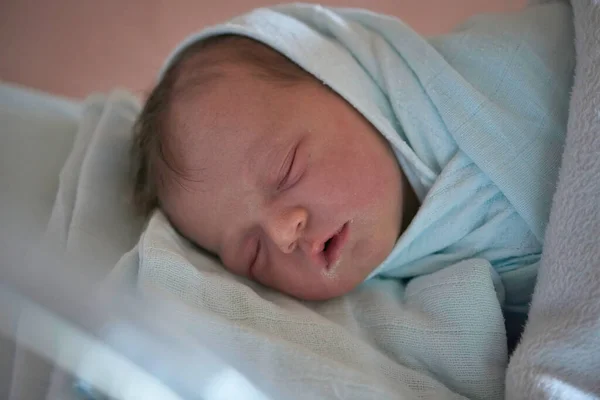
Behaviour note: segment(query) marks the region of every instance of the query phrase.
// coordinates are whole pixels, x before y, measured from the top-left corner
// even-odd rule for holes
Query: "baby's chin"
[[[314,276],[312,280],[308,280],[301,283],[296,280],[289,280],[282,283],[281,287],[275,289],[301,300],[314,301],[320,301],[327,300],[339,297],[351,292],[364,282],[374,269],[383,262],[387,255],[392,250],[387,247],[381,247],[378,252],[372,251],[369,255],[370,263],[362,266],[351,263],[349,264],[342,264],[333,270],[318,276]]]
[[[308,284],[303,286],[289,285],[288,287],[278,288],[280,291],[298,299],[308,301],[321,301],[328,300],[342,296],[352,291],[362,283],[364,279],[341,280],[335,278],[325,284],[323,281],[317,282],[313,285]]]

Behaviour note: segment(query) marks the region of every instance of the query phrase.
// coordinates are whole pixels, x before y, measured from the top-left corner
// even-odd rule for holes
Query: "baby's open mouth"
[[[345,243],[347,242],[349,229],[349,224],[347,221],[343,226],[330,237],[324,244],[323,252],[327,263],[327,269],[329,269],[335,265],[340,259]]]

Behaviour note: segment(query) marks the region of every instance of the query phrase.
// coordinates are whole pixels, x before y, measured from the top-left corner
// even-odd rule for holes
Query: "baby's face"
[[[172,184],[162,198],[165,210],[179,231],[201,247],[216,254],[230,271],[301,299],[320,300],[342,295],[360,284],[390,253],[399,235],[402,222],[402,177],[397,161],[385,141],[365,119],[340,97],[318,83],[302,83],[288,87],[266,82],[251,76],[240,67],[229,67],[227,76],[174,103],[171,111],[170,130],[178,163],[182,163],[187,178],[179,184]]]

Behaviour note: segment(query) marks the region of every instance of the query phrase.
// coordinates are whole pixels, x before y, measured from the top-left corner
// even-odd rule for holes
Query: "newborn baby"
[[[325,299],[343,294],[362,282],[390,253],[401,232],[415,213],[417,200],[386,140],[349,104],[315,78],[277,52],[253,40],[237,36],[219,36],[190,47],[180,57],[149,98],[137,124],[137,145],[141,159],[137,183],[138,205],[147,212],[157,204],[180,233],[194,243],[219,257],[225,267],[233,272],[297,297],[307,299]]]
[[[488,261],[494,281],[502,281],[503,307],[525,313],[534,285],[564,137],[574,56],[568,4],[555,3],[514,15],[483,17],[454,34],[426,40],[397,20],[362,11],[329,9],[308,5],[279,6],[271,10],[259,10],[191,38],[174,55],[146,103],[135,126],[133,150],[136,207],[147,214],[158,207],[182,236],[220,259],[227,270],[301,299],[320,300],[341,296],[373,276],[403,279],[434,272],[468,258]]]

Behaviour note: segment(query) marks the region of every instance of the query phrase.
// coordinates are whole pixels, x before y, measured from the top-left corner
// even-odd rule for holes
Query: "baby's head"
[[[136,124],[133,150],[136,204],[145,214],[158,206],[182,235],[202,248],[218,256],[228,270],[299,298],[313,300],[332,298],[348,292],[362,282],[390,253],[401,231],[404,199],[408,190],[396,159],[388,144],[369,122],[341,97],[283,55],[258,42],[240,36],[220,36],[194,44],[178,56],[149,97]]]

